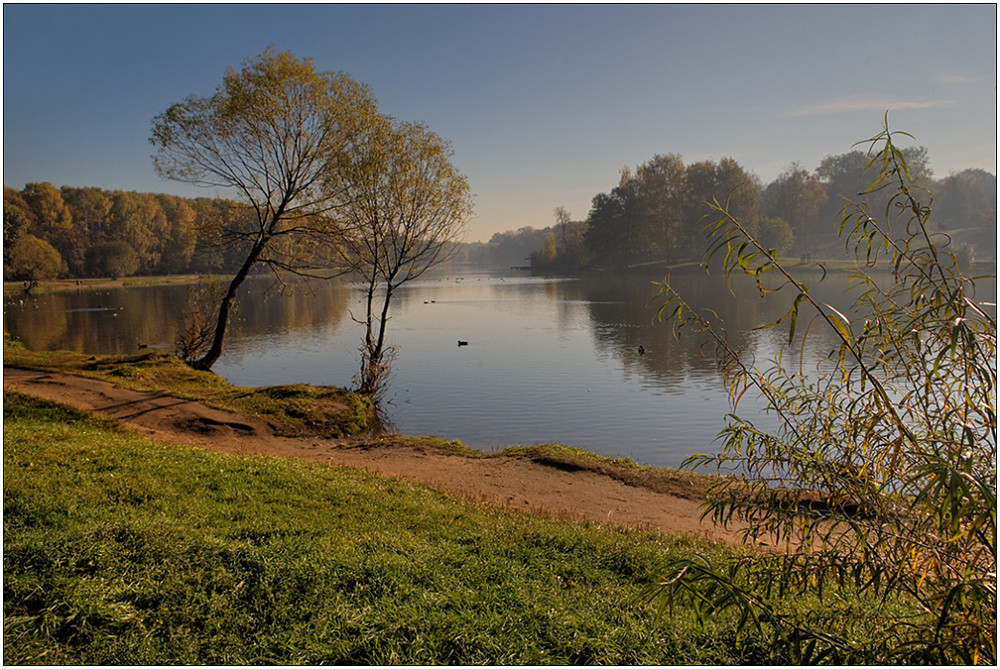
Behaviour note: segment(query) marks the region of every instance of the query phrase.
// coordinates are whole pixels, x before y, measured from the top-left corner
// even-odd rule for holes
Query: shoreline
[[[137,288],[170,285],[191,285],[197,283],[203,275],[189,274],[191,275],[172,275],[141,277],[137,276],[116,279],[104,278],[80,279],[61,279],[45,281],[41,281],[28,292],[25,288],[25,281],[4,281],[4,296],[20,294],[36,294],[56,292],[83,291],[90,289],[123,288]]]
[[[675,489],[655,490],[636,481],[625,481],[614,472],[589,469],[555,457],[531,458],[515,447],[495,455],[472,456],[435,447],[433,439],[400,436],[370,437],[281,437],[261,418],[222,411],[164,393],[127,390],[105,381],[57,373],[4,367],[4,388],[108,416],[141,435],[158,442],[189,446],[241,456],[285,457],[363,470],[377,475],[414,481],[444,492],[500,507],[582,522],[659,530],[669,533],[693,535],[733,545],[741,544],[738,526],[721,527],[702,519],[702,498],[680,474]]]

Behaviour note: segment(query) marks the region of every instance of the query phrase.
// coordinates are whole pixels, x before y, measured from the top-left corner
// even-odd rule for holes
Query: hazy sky
[[[937,176],[972,166],[997,172],[997,10],[995,5],[433,5],[3,5],[4,128],[4,184],[20,189],[28,182],[195,195],[215,195],[159,178],[153,170],[149,137],[152,117],[190,94],[212,95],[225,70],[271,46],[313,59],[318,69],[343,71],[372,87],[383,111],[405,121],[422,121],[454,145],[456,162],[478,197],[468,240],[486,240],[495,231],[552,225],[554,207],[565,206],[577,220],[586,217],[593,196],[616,186],[619,170],[664,153],[679,153],[686,163],[731,156],[766,183],[794,161],[812,171],[824,156],[850,151],[853,143],[878,133],[887,109],[892,127],[912,133],[928,151]]]

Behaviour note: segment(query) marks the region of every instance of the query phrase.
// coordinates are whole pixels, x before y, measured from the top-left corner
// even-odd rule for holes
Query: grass
[[[788,662],[787,656],[769,654],[766,635],[738,636],[736,621],[724,614],[702,625],[685,609],[658,620],[648,593],[670,560],[702,554],[724,563],[741,552],[697,538],[555,520],[453,498],[423,486],[357,471],[288,459],[227,455],[152,442],[120,428],[111,420],[19,394],[4,393],[4,661],[8,664],[701,664]],[[875,635],[886,621],[868,620],[870,608],[850,593],[833,591],[823,601],[799,596],[793,602],[802,615]],[[641,473],[642,468],[563,446],[509,448],[511,454],[562,467],[612,467]],[[413,438],[412,447],[464,451],[460,443]]]
[[[108,420],[21,395],[4,394],[4,661],[10,664],[445,664],[640,664],[719,663],[759,660],[752,645],[734,643],[732,620],[699,628],[684,613],[660,623],[643,595],[669,557],[701,551],[728,555],[730,550],[693,539],[545,519],[454,499],[421,486],[354,471],[283,459],[225,455],[151,442],[118,428]]]
[[[176,397],[198,401],[210,407],[265,419],[278,435],[291,437],[317,435],[331,437],[359,435],[374,428],[374,413],[371,402],[365,397],[341,388],[300,384],[279,386],[251,387],[232,386],[213,373],[195,370],[176,357],[159,353],[150,353],[128,356],[101,356],[65,351],[32,351],[4,337],[4,365],[20,368],[67,374],[107,381],[131,390],[166,393]]]

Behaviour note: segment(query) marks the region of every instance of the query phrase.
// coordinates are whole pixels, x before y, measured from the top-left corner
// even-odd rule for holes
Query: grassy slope
[[[80,664],[446,663],[530,664],[563,663],[662,664],[737,662],[729,621],[700,631],[682,614],[658,624],[642,595],[668,557],[697,550],[723,551],[689,539],[541,519],[453,499],[420,486],[323,466],[273,458],[228,456],[145,441],[102,419],[13,393],[4,397],[4,655],[5,663]]]

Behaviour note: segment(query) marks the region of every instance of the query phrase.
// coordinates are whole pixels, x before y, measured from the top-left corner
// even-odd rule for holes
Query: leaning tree
[[[372,121],[378,117],[376,101],[370,89],[342,73],[316,71],[310,59],[296,59],[292,53],[268,51],[244,62],[241,71],[230,68],[212,97],[191,96],[154,118],[151,141],[156,148],[153,162],[162,177],[202,186],[223,189],[246,209],[204,231],[227,248],[239,248],[243,259],[220,302],[211,345],[192,365],[199,369],[210,369],[221,356],[225,332],[238,288],[256,266],[307,274],[329,263],[337,225],[331,211],[342,200],[343,188],[335,181],[342,155],[363,138]]]

